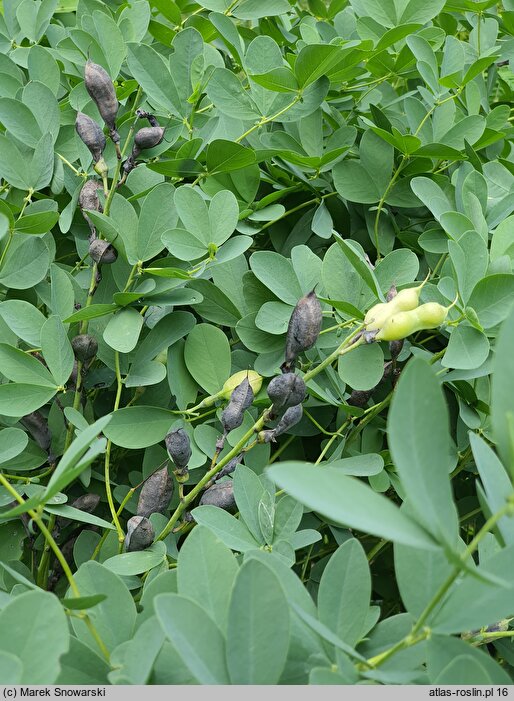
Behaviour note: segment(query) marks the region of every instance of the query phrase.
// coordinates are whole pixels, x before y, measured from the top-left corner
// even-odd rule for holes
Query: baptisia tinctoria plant
[[[514,2],[386,0],[204,0],[192,1],[2,0],[0,12],[0,683],[5,685],[128,684],[382,684],[482,685],[506,691],[514,679],[512,560],[514,541],[513,365],[514,323],[514,154],[512,140]]]

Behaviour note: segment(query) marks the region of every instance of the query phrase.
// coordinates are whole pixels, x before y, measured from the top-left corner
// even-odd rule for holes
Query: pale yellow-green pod
[[[378,330],[382,328],[386,322],[393,314],[397,314],[398,312],[414,310],[418,307],[421,290],[428,280],[428,276],[421,284],[415,287],[402,290],[395,295],[388,303],[380,303],[371,308],[367,313],[364,320],[367,331]]]
[[[364,322],[366,326],[366,330],[377,330],[381,328],[389,316],[394,312],[394,308],[391,306],[393,300],[388,303],[379,303],[373,306],[365,315]]]
[[[390,316],[379,330],[375,338],[379,341],[394,341],[404,339],[412,333],[418,330],[420,321],[417,315],[417,310],[411,310],[409,311],[401,311]]]
[[[262,386],[262,377],[255,370],[243,370],[234,374],[229,378],[228,378],[224,384],[219,398],[229,399],[233,390],[247,378],[254,395],[257,395]]]
[[[419,320],[424,324],[423,328],[434,328],[442,324],[446,318],[450,307],[445,307],[440,304],[433,302],[424,304],[416,309]]]

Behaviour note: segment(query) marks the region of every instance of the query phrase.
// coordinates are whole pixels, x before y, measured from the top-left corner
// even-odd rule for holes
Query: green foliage
[[[511,684],[514,677],[512,569],[514,565],[514,155],[511,123],[513,2],[457,0],[217,0],[175,1],[2,0],[0,13],[0,682],[6,684]],[[400,324],[416,286],[428,317],[446,316],[440,327],[425,321],[393,343],[378,342],[367,315],[373,307],[388,324]],[[138,499],[145,483],[145,502],[159,505],[144,513]],[[248,369],[259,375],[252,391],[244,378]],[[79,125],[93,122],[91,139]]]

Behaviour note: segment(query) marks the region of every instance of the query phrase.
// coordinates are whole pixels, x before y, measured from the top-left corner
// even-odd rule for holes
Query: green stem
[[[260,119],[260,120],[236,139],[235,138],[235,143],[238,143],[259,128],[264,125],[275,120],[286,112],[299,102],[301,98],[301,94],[297,94],[291,103],[290,103],[273,115],[272,116]]]
[[[113,500],[110,479],[110,460],[112,443],[109,439],[107,442],[105,455],[104,470],[105,485],[107,498],[113,522],[116,528],[120,545],[124,542],[125,535],[121,527]],[[115,412],[119,407],[123,385],[120,371],[119,356],[119,352],[115,350],[115,368],[117,383],[117,389],[113,411]]]
[[[362,337],[352,343],[351,342],[355,335],[364,327],[361,324],[356,330],[345,339],[339,347],[323,360],[320,364],[310,371],[306,373],[303,377],[304,382],[306,383],[322,371],[339,357],[356,348],[364,343],[364,338]]]

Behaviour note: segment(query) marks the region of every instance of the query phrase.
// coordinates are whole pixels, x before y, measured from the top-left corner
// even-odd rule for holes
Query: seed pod
[[[158,127],[159,125],[158,121],[154,115],[146,111],[139,109],[136,110],[136,114],[140,119],[146,118],[149,122],[152,127]]]
[[[376,340],[384,340],[389,341],[400,340],[405,338],[416,331],[432,329],[437,327],[443,323],[452,305],[445,307],[437,303],[427,303],[413,310],[396,313],[390,317],[376,335]]]
[[[86,513],[93,513],[100,502],[100,497],[98,494],[90,493],[86,493],[74,500],[71,504],[71,506]],[[58,517],[57,524],[59,528],[64,528],[72,522],[70,519]]]
[[[442,324],[445,320],[449,310],[449,307],[445,307],[437,303],[433,302],[424,304],[416,309],[418,320],[423,324],[423,328],[427,329],[434,328]]]
[[[369,400],[372,395],[372,390],[368,390],[364,391],[360,390],[353,390],[350,395],[347,401],[347,404],[357,407],[364,408],[367,404]]]
[[[223,469],[214,477],[214,481],[218,481],[222,477],[230,474],[236,469],[237,465],[241,463],[242,455],[240,454],[227,463]]]
[[[42,414],[38,411],[34,411],[20,419],[20,423],[27,429],[35,442],[46,452],[50,449],[51,441],[51,433],[48,426],[48,422]]]
[[[391,341],[389,344],[389,349],[392,361],[395,361],[398,357],[403,349],[404,341],[402,338],[401,340]]]
[[[322,311],[320,303],[313,289],[312,291],[300,299],[294,309],[289,322],[286,339],[285,362],[286,370],[293,364],[300,353],[309,349],[314,346],[321,330],[322,322]]]
[[[127,532],[125,540],[125,549],[127,552],[143,550],[150,546],[154,540],[155,534],[154,528],[148,518],[139,515],[137,516],[133,516],[127,523]]]
[[[173,494],[174,484],[168,472],[167,465],[161,469],[155,472],[147,479],[142,487],[137,507],[137,515],[148,517],[153,513],[164,513],[168,507]]]
[[[81,334],[74,337],[71,342],[72,347],[76,358],[81,361],[84,362],[96,356],[98,349],[98,343],[94,337],[89,334]]]
[[[89,253],[92,259],[97,263],[102,265],[105,264],[111,264],[115,262],[118,255],[116,250],[109,242],[99,239],[95,239],[91,241],[89,248]]]
[[[235,501],[233,491],[233,483],[231,479],[219,482],[217,482],[205,491],[200,500],[200,506],[209,505],[216,506],[225,510],[229,510],[235,508]]]
[[[139,130],[136,133],[134,137],[134,150],[138,149],[138,153],[142,150],[153,148],[161,143],[164,137],[165,129],[159,126],[153,126],[149,127],[145,127]]]
[[[85,66],[85,85],[89,94],[96,104],[101,116],[109,129],[111,140],[117,145],[120,139],[119,135],[116,130],[116,124],[115,122],[118,109],[118,104],[113,83],[110,77],[103,67],[88,60]]]
[[[259,432],[257,438],[257,443],[266,443],[275,442],[275,433],[274,429],[266,429]]]
[[[221,420],[225,433],[229,432],[242,424],[245,410],[252,404],[254,397],[253,390],[246,376],[243,381],[232,391],[231,397],[228,405],[222,413]]]
[[[288,372],[281,375],[275,376],[270,382],[267,389],[268,395],[273,404],[273,412],[279,409],[284,409],[299,404],[305,399],[306,393],[306,387],[302,378],[294,373]]]
[[[286,432],[300,421],[303,415],[303,408],[301,404],[288,408],[278,423],[274,430],[274,435],[276,437]]]
[[[106,141],[104,133],[98,124],[86,114],[78,112],[76,118],[75,127],[78,134],[81,139],[91,152],[94,162],[97,163],[101,158],[106,145]]]
[[[229,378],[226,381],[223,385],[221,399],[229,399],[234,389],[247,377],[255,396],[259,392],[262,386],[262,377],[255,370],[243,370],[234,374]]]
[[[98,190],[100,187],[99,183],[94,178],[86,181],[79,194],[79,206],[91,232],[90,237],[96,237],[96,229],[90,217],[86,214],[84,210],[88,210],[102,212],[103,210],[98,197]]]
[[[165,440],[166,448],[176,467],[183,470],[188,464],[192,453],[189,436],[184,429],[180,428],[170,432],[166,435]]]

